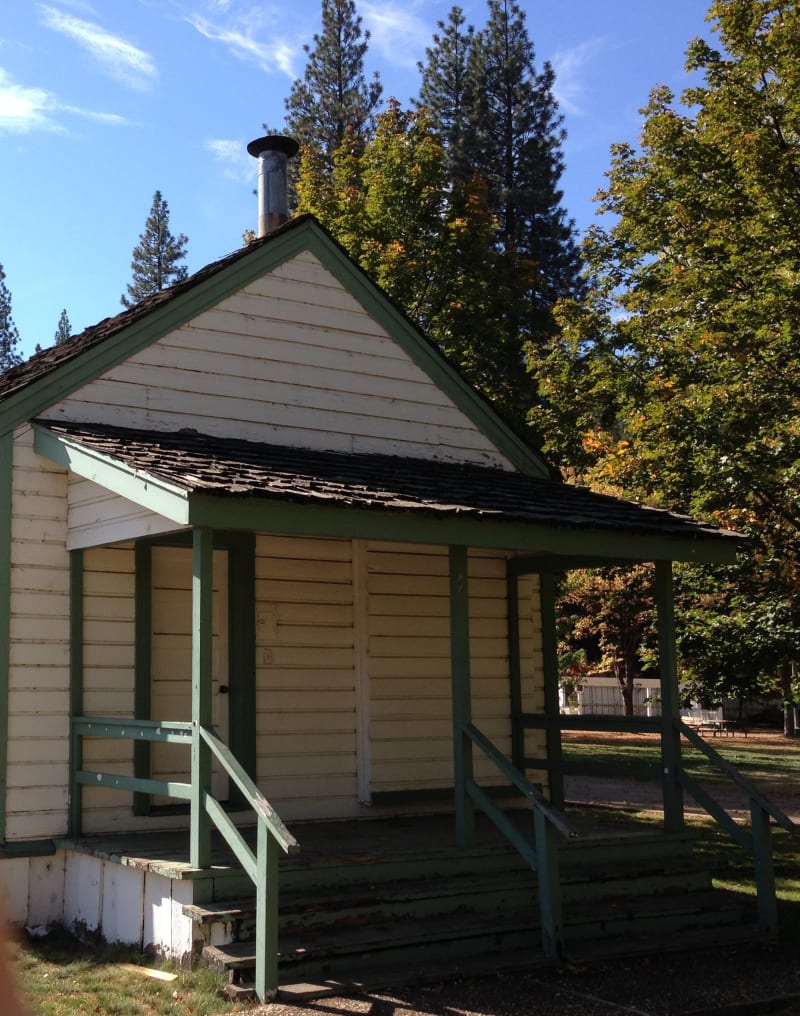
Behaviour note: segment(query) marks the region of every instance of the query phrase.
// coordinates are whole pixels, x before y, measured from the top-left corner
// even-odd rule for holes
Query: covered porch
[[[193,438],[72,425],[40,425],[36,431],[37,450],[75,475],[71,556],[71,770],[69,852],[169,879],[169,910],[214,902],[218,850],[231,852],[224,864],[254,887],[255,992],[264,999],[277,990],[280,947],[280,891],[291,865],[302,864],[309,819],[328,819],[315,836],[323,851],[346,824],[355,856],[371,852],[377,814],[385,815],[382,836],[397,846],[404,815],[428,813],[429,827],[414,835],[428,853],[480,850],[482,837],[500,835],[528,873],[542,958],[550,962],[565,954],[563,858],[580,831],[564,812],[555,619],[555,575],[570,568],[639,561],[654,561],[660,637],[661,717],[649,725],[660,733],[664,835],[683,836],[683,791],[698,793],[681,769],[681,738],[698,737],[679,722],[670,563],[675,560],[732,560],[737,538],[669,515],[520,474],[368,456],[352,457]],[[266,788],[271,778],[260,766],[256,672],[270,660],[273,614],[257,592],[255,547],[282,538],[340,542],[349,548],[354,668],[369,674],[381,631],[371,626],[368,599],[358,599],[373,574],[356,566],[359,555],[387,548],[413,562],[424,547],[436,564],[429,575],[404,574],[402,596],[422,599],[436,583],[443,609],[433,635],[398,626],[392,637],[408,640],[403,675],[411,704],[425,691],[413,681],[447,681],[450,765],[427,770],[411,752],[406,763],[418,778],[381,789],[373,778],[377,709],[362,681],[346,692],[352,698],[355,771],[349,808],[332,812],[323,790],[290,819]],[[133,590],[131,710],[109,714],[87,706],[86,557],[99,547],[122,547],[133,567],[124,579]],[[153,703],[153,548],[181,547],[190,561],[189,714],[180,721],[158,713]],[[775,927],[768,858],[769,804],[755,794],[750,847],[760,860],[760,924]],[[476,706],[475,685],[486,680],[477,646],[482,638],[502,643],[504,710]],[[227,673],[222,680],[215,637],[215,550],[227,552]],[[475,588],[487,560],[497,589],[491,624],[476,606]],[[166,745],[189,759],[171,778],[155,770],[154,751]],[[86,793],[116,795],[104,829],[102,806],[93,809],[91,828],[86,823]],[[417,673],[419,640],[429,639],[438,660],[435,673]],[[164,858],[150,858],[144,867],[134,845],[142,829]],[[152,833],[169,828],[179,856],[158,847]],[[431,718],[410,707],[404,731],[423,742],[413,725]],[[227,697],[227,737],[214,725],[221,695]],[[115,743],[131,745],[128,755],[93,749]],[[79,524],[90,501],[96,506],[98,522]]]

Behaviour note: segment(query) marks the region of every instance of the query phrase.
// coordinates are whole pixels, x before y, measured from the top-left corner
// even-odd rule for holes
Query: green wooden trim
[[[181,524],[186,524],[188,517],[187,493],[179,487],[123,464],[111,457],[94,451],[63,435],[56,435],[45,427],[33,425],[35,451],[60,466],[164,517]]]
[[[751,829],[753,848],[759,924],[762,930],[774,935],[778,930],[778,911],[769,814],[756,802],[751,800]]]
[[[211,833],[212,825],[204,804],[205,795],[211,792],[211,750],[202,737],[202,728],[212,724],[212,628],[213,606],[213,535],[210,529],[200,527],[193,534],[192,581],[192,692],[191,793],[190,854],[192,867],[207,868],[211,861]]]
[[[549,525],[495,521],[489,518],[438,517],[432,512],[399,512],[336,506],[269,501],[255,498],[235,499],[194,494],[189,500],[189,522],[193,525],[314,536],[369,539],[441,545],[460,545],[479,548],[551,552],[578,550],[590,554],[602,545],[605,555],[613,553],[617,564],[629,561],[679,560],[730,563],[736,561],[736,548],[727,541],[708,541],[639,536],[628,532],[608,532],[601,530],[579,530]]]
[[[0,435],[0,841],[5,840],[6,832],[7,765],[8,747],[10,667],[11,560],[12,526],[11,510],[13,466],[13,433]]]
[[[257,884],[259,877],[258,863],[256,857],[221,803],[208,793],[204,799],[204,807],[215,826],[220,832],[239,862],[243,870],[253,883]]]
[[[563,934],[563,911],[560,878],[558,845],[556,839],[556,831],[540,808],[534,810],[534,828],[539,874],[538,881],[542,944],[544,956],[552,961],[562,957],[564,949]]]
[[[454,800],[455,791],[453,785],[441,787],[425,788],[414,790],[409,789],[382,791],[375,791],[372,796],[372,806],[407,804],[414,804],[450,800]],[[518,795],[518,791],[512,785],[508,785],[484,787],[483,792],[492,798],[505,798]]]
[[[475,836],[474,807],[467,791],[468,784],[473,780],[472,742],[466,733],[466,727],[471,721],[471,689],[468,555],[465,546],[450,546],[449,551],[452,709],[456,824],[456,841],[460,847],[472,846]]]
[[[504,810],[496,806],[480,786],[470,779],[467,786],[467,790],[470,797],[481,810],[494,824],[505,838],[517,851],[535,872],[538,868],[537,855],[532,833],[529,837],[525,836],[515,824],[506,814]]]
[[[231,751],[251,779],[255,780],[257,773],[256,734],[256,654],[255,535],[251,533],[215,534],[215,546],[222,537],[228,547],[229,687],[229,740]],[[243,800],[240,791],[235,786],[231,788],[232,803]]]
[[[525,737],[521,719],[523,712],[522,679],[520,648],[519,601],[518,576],[512,572],[510,560],[507,566],[507,598],[510,699],[512,746],[512,761],[517,769],[522,769],[525,750]]]
[[[75,717],[72,723],[73,728],[79,736],[90,737],[126,739],[132,740],[141,739],[153,742],[168,743],[190,744],[193,732],[192,722],[182,721],[138,720],[134,718],[104,717]]]
[[[277,843],[269,834],[263,822],[258,822],[257,851],[260,876],[256,882],[257,922],[256,933],[256,969],[255,974],[256,992],[260,1000],[267,1001],[275,997],[278,984],[279,914],[279,856]]]
[[[84,556],[82,550],[70,551],[70,714],[72,718],[82,716],[84,712]],[[81,739],[73,734],[70,738],[70,765],[69,834],[73,836],[80,836],[82,823],[82,789],[74,775],[83,768],[83,752]]]
[[[135,548],[135,612],[134,625],[135,633],[134,662],[134,717],[139,720],[152,720],[152,545],[147,541],[137,541]],[[149,741],[136,740],[133,746],[133,759],[134,775],[141,779],[151,777],[151,750]],[[135,815],[149,815],[152,805],[151,797],[137,792],[133,800],[133,811]]]
[[[558,647],[558,638],[556,608],[556,584],[553,574],[543,572],[540,576],[540,602],[542,629],[542,655],[545,714],[550,722],[546,728],[547,755],[553,766],[549,776],[550,799],[555,807],[563,809],[565,800],[563,774],[561,769],[562,753],[562,743],[560,722]]]
[[[192,789],[189,784],[171,781],[165,781],[153,779],[139,779],[135,777],[90,770],[81,770],[75,773],[75,779],[79,784],[104,787],[110,789],[117,789],[175,798],[182,800],[191,800]]]
[[[33,839],[0,843],[0,858],[10,859],[14,858],[52,856],[58,848],[54,839]]]
[[[681,769],[678,775],[679,783],[691,796],[717,823],[748,855],[753,856],[753,842],[752,835],[729,814],[704,787],[685,770]]]
[[[677,647],[676,649],[672,573],[671,564],[664,562],[655,562],[655,592],[658,626],[660,688],[662,729],[661,736],[663,777],[664,823],[667,832],[681,832],[684,827],[684,811],[683,790],[678,778],[681,767],[681,741],[677,723],[680,719],[680,707],[678,685]]]
[[[576,730],[659,734],[663,723],[660,717],[632,717],[605,715],[571,715],[563,714],[556,718],[543,714],[528,713],[523,716],[522,721],[526,729],[546,729],[553,724],[562,730]]]

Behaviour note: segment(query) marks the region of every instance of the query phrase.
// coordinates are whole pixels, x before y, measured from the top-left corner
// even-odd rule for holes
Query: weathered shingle
[[[673,513],[644,506],[555,481],[492,468],[373,454],[328,452],[212,437],[188,429],[177,432],[142,431],[96,424],[60,423],[38,421],[50,430],[140,472],[168,482],[186,491],[224,498],[262,498],[303,503],[326,503],[372,510],[404,511],[538,524],[564,528],[602,530],[681,539],[730,540],[739,536]]]

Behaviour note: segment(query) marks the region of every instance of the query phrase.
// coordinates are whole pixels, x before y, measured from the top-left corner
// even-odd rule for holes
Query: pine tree
[[[538,327],[553,331],[548,313],[557,299],[574,294],[579,287],[580,261],[575,240],[574,225],[561,205],[563,194],[558,185],[564,169],[561,147],[566,136],[553,92],[554,72],[547,62],[540,73],[535,67],[535,52],[525,24],[525,14],[513,0],[488,0],[489,20],[471,47],[467,91],[469,101],[467,142],[477,171],[486,178],[492,206],[500,220],[499,245],[524,268],[532,270],[528,296],[534,310],[545,313]]]
[[[134,281],[127,286],[127,294],[120,298],[124,306],[130,308],[146,297],[187,277],[187,266],[177,264],[185,258],[188,239],[183,233],[175,237],[169,230],[169,211],[167,203],[157,189],[154,195],[152,206],[138,245],[134,248],[131,265]]]
[[[364,57],[368,48],[369,33],[361,31],[361,18],[357,15],[354,0],[322,0],[322,32],[313,36],[313,47],[305,46],[308,59],[303,79],[295,81],[286,102],[286,130],[304,146],[313,145],[322,152],[330,167],[334,152],[340,147],[348,129],[361,144],[371,135],[374,127],[374,118],[381,100],[382,88],[378,73],[369,84],[364,76]]]
[[[55,344],[58,345],[68,340],[72,336],[72,331],[70,321],[66,309],[62,309],[55,335]]]
[[[417,64],[422,76],[419,99],[415,105],[430,110],[445,145],[448,170],[451,178],[471,176],[472,169],[465,143],[468,132],[468,111],[471,100],[468,89],[470,84],[468,71],[475,30],[470,26],[464,29],[465,19],[462,9],[455,5],[451,10],[447,22],[438,22],[439,33],[433,35],[433,46],[426,48],[426,62]]]
[[[564,168],[561,147],[566,134],[553,94],[554,74],[548,63],[540,73],[535,67],[535,54],[520,7],[510,0],[488,0],[489,21],[479,33],[465,27],[462,10],[454,6],[426,54],[418,105],[429,107],[447,152],[451,189],[466,185],[474,191],[478,181],[488,195],[488,209],[496,221],[496,230],[485,261],[487,287],[481,319],[481,339],[473,340],[472,353],[482,365],[481,376],[488,376],[492,363],[495,377],[488,390],[503,391],[503,408],[522,423],[537,397],[537,372],[542,350],[558,329],[552,311],[558,300],[581,293],[581,261],[575,239],[574,224],[567,218],[558,184]]]
[[[19,341],[19,334],[12,316],[11,295],[5,283],[5,273],[1,264],[0,267],[0,370],[5,370],[22,362],[22,358],[17,349]]]

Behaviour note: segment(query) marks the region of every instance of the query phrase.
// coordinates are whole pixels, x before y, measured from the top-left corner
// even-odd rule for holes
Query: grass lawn
[[[179,1014],[209,1016],[246,1010],[247,1006],[235,1005],[223,997],[224,977],[208,969],[181,971],[173,965],[155,963],[128,948],[114,947],[97,948],[80,943],[71,936],[57,930],[44,938],[13,946],[18,982],[31,1016],[163,1016]]]

